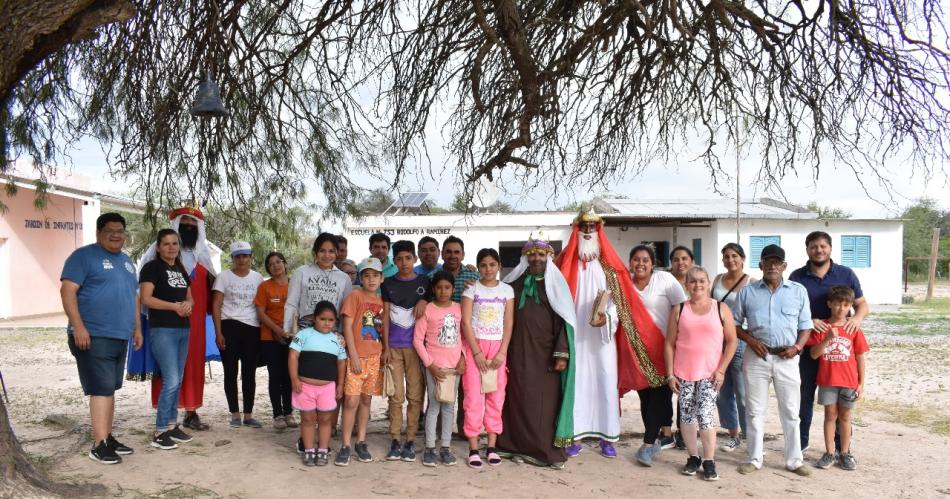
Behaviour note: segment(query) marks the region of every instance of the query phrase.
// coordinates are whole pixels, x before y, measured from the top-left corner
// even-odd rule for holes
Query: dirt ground
[[[250,497],[292,497],[308,489],[326,494],[345,494],[356,497],[379,496],[549,497],[654,496],[717,497],[947,497],[950,493],[950,336],[903,337],[892,335],[876,336],[873,318],[866,323],[870,344],[866,396],[856,415],[854,452],[860,463],[857,472],[813,469],[812,477],[803,478],[784,470],[781,463],[782,436],[773,399],[767,420],[766,467],[750,476],[738,475],[735,467],[745,459],[744,451],[716,454],[721,481],[709,482],[677,473],[686,460],[685,451],[665,450],[651,469],[637,465],[633,457],[642,430],[636,394],[623,398],[623,428],[629,432],[618,446],[619,458],[610,461],[598,455],[594,441],[561,472],[508,462],[476,472],[464,466],[427,468],[420,463],[387,462],[381,459],[388,447],[382,399],[376,397],[368,441],[376,462],[342,467],[304,468],[293,448],[297,435],[292,430],[279,433],[270,429],[228,428],[220,363],[212,363],[201,414],[214,427],[176,450],[162,452],[147,445],[155,414],[149,406],[148,384],[129,382],[117,393],[116,435],[137,450],[117,466],[102,466],[85,457],[90,445],[87,406],[61,329],[0,329],[0,364],[10,397],[8,406],[16,432],[35,462],[60,482],[101,482],[114,497],[182,497],[205,496]],[[256,405],[260,419],[269,421],[266,369],[259,369]],[[812,431],[814,441],[821,442],[820,407]],[[810,465],[821,455],[815,446],[805,454]],[[459,457],[466,451],[459,440],[452,446]]]

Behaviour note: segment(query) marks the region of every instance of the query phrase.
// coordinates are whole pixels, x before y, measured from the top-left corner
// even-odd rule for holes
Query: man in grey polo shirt
[[[807,291],[801,284],[783,279],[783,273],[787,267],[784,250],[776,245],[767,245],[762,251],[759,266],[763,273],[763,279],[745,287],[739,293],[734,314],[738,337],[747,343],[754,355],[745,355],[743,361],[743,374],[746,385],[747,441],[749,462],[740,465],[738,471],[743,474],[751,473],[761,468],[763,463],[763,434],[770,382],[774,385],[779,407],[779,416],[783,428],[785,468],[802,476],[809,476],[810,470],[804,465],[799,432],[800,381],[799,358],[813,326]],[[748,329],[741,327],[745,321]]]

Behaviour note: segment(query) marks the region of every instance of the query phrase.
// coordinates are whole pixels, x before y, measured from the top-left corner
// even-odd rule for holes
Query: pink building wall
[[[59,277],[66,259],[72,251],[83,245],[84,229],[95,229],[83,225],[84,212],[90,212],[85,200],[52,193],[45,208],[38,211],[33,205],[35,191],[21,187],[15,196],[9,196],[0,189],[0,200],[9,208],[0,219],[0,317],[17,317],[53,313],[62,311],[59,293]],[[89,204],[98,205],[98,201],[90,200]]]

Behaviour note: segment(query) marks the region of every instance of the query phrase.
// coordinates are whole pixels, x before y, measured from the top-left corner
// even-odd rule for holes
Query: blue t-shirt
[[[336,333],[321,333],[311,327],[299,331],[290,344],[290,348],[300,353],[298,361],[298,375],[309,378],[328,381],[336,381],[338,376],[338,361],[347,359],[347,354]]]
[[[134,311],[137,292],[137,273],[132,261],[126,254],[110,252],[97,243],[78,248],[66,259],[60,280],[68,280],[79,285],[77,296],[79,312],[82,322],[92,337],[102,337],[123,340],[129,340],[135,327],[136,315]],[[66,332],[72,334],[71,323]]]
[[[429,276],[437,271],[442,269],[442,263],[436,263],[435,267],[429,268],[424,267],[421,263],[415,266],[413,270],[416,274],[421,275]]]
[[[820,278],[811,271],[807,264],[791,273],[788,279],[802,285],[806,288],[809,299],[812,318],[825,320],[831,318],[831,312],[827,302],[828,293],[831,287],[838,286],[845,286],[850,288],[854,291],[855,299],[863,298],[863,292],[858,278],[853,271],[848,267],[831,262],[831,266],[825,276]]]

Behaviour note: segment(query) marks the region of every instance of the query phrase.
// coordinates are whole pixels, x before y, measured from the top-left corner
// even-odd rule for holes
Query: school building
[[[668,267],[670,250],[679,245],[692,248],[697,265],[703,266],[713,274],[725,271],[721,263],[720,249],[727,243],[738,240],[747,253],[746,272],[759,279],[758,256],[767,244],[779,244],[785,249],[789,268],[786,275],[807,262],[804,240],[809,231],[822,230],[832,235],[833,261],[852,267],[860,279],[867,301],[872,304],[900,304],[902,295],[903,224],[901,220],[881,219],[818,219],[816,214],[796,206],[765,198],[740,202],[738,227],[736,221],[736,200],[726,198],[659,200],[596,198],[593,202],[596,211],[604,218],[607,235],[619,255],[626,261],[630,249],[639,244],[650,242],[658,252],[658,267]],[[520,258],[520,249],[531,233],[542,233],[559,252],[571,235],[570,225],[576,214],[572,212],[531,212],[462,214],[458,213],[428,213],[418,193],[407,193],[385,214],[347,223],[344,227],[350,257],[356,260],[368,256],[368,237],[375,232],[385,232],[393,241],[404,239],[416,241],[427,234],[441,241],[451,234],[464,240],[467,263],[474,264],[474,256],[480,248],[489,247],[499,250],[506,271],[515,266]]]

